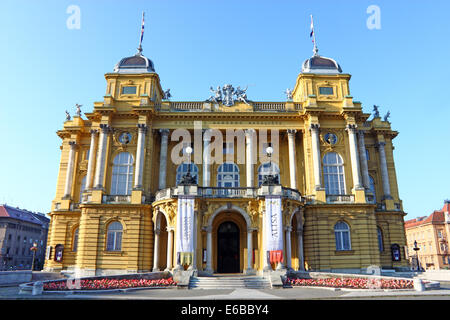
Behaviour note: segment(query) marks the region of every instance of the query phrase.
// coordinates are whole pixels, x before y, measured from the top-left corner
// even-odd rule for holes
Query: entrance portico
[[[258,247],[254,245],[255,241],[250,217],[242,208],[232,205],[227,205],[217,209],[209,218],[205,229],[206,233],[206,267],[204,271],[209,274],[215,273],[237,273],[255,274],[255,264],[253,250]]]

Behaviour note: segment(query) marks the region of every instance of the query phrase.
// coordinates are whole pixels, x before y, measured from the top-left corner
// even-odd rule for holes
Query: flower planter
[[[338,288],[361,289],[414,289],[413,280],[393,279],[355,278],[331,278],[313,279],[291,278],[286,278],[284,282],[284,286],[310,286]]]
[[[44,283],[43,288],[44,291],[56,291],[79,290],[101,290],[124,289],[132,288],[155,287],[165,287],[176,286],[176,282],[174,282],[172,278],[162,279],[117,279],[106,278],[102,279],[82,279],[77,281],[67,280],[62,280],[47,282]]]

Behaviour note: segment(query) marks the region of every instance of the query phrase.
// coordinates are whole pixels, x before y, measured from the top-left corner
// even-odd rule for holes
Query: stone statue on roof
[[[378,108],[380,107],[375,105],[373,106],[374,118],[379,118],[380,116]]]
[[[81,117],[81,107],[82,105],[77,104],[75,105],[76,107],[76,115],[79,117]]]

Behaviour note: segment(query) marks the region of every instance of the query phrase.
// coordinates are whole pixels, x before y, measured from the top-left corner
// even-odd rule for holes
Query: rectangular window
[[[333,95],[333,88],[331,87],[319,87],[319,91],[320,95]]]
[[[125,86],[123,87],[122,88],[122,94],[136,94],[136,86]]]
[[[223,154],[234,154],[234,143],[232,142],[225,142],[227,143],[223,143]]]

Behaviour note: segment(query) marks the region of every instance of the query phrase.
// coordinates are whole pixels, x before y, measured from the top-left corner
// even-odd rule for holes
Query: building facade
[[[5,204],[0,206],[0,248],[1,252],[0,265],[0,270],[18,270],[31,269],[33,262],[33,255],[35,255],[33,270],[42,270],[44,264],[47,238],[50,219],[43,214],[12,207]],[[30,248],[37,244],[35,254]]]
[[[434,270],[448,269],[450,266],[450,257],[448,241],[450,234],[450,201],[446,200],[442,209],[434,211],[431,215],[405,221],[405,227],[408,249],[408,258],[414,270],[417,268],[417,258],[421,269]],[[420,250],[414,250],[415,247]]]
[[[139,50],[136,55],[122,59],[111,73],[105,74],[106,92],[103,98],[84,119],[78,114],[64,123],[64,128],[57,133],[62,140],[60,165],[55,198],[52,203],[48,258],[45,265],[47,270],[74,270],[83,274],[104,274],[193,268],[204,274],[237,272],[251,274],[273,269],[337,271],[361,271],[370,266],[401,269],[408,266],[404,250],[406,243],[402,204],[398,193],[392,141],[398,134],[377,112],[369,122],[370,114],[363,112],[361,103],[353,100],[349,85],[350,75],[343,72],[335,60],[315,54],[304,62],[293,90],[286,90],[286,100],[281,102],[256,102],[247,97],[246,90],[228,84],[214,89],[206,101],[170,101],[170,90],[163,91],[152,61]]]

